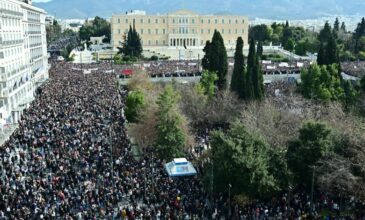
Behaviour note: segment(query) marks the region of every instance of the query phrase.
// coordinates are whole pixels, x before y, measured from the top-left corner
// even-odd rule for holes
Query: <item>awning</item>
[[[198,174],[193,166],[193,165],[184,158],[177,158],[170,162],[165,164],[165,169],[170,177],[189,176],[194,176]]]

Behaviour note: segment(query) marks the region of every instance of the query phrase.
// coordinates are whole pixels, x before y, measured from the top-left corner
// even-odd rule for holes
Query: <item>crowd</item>
[[[79,40],[77,35],[69,35],[71,36],[67,36],[61,37],[57,39],[52,42],[51,41],[47,47],[47,50],[52,53],[56,52],[60,52],[68,46],[71,45],[78,45]]]
[[[365,61],[357,61],[355,62],[341,62],[341,67],[344,73],[357,77],[361,77],[360,78],[365,76]]]
[[[228,212],[228,199],[222,194],[218,194],[211,200],[209,195],[203,188],[201,177],[203,167],[197,166],[199,173],[198,177],[169,178],[163,168],[163,161],[155,157],[153,151],[147,151],[142,155],[135,155],[135,151],[130,144],[125,127],[124,100],[128,92],[117,85],[114,74],[104,74],[103,67],[88,74],[84,74],[71,64],[57,63],[50,72],[51,80],[37,90],[37,98],[23,115],[19,123],[19,127],[4,145],[0,149],[0,219],[159,219],[227,219]],[[287,195],[277,199],[264,202],[255,201],[249,206],[240,207],[232,203],[231,212],[234,219],[264,219],[273,218],[284,219],[292,216],[296,218],[309,216],[308,195],[292,193],[291,204],[287,202]],[[327,203],[333,209],[333,203],[323,195],[316,200],[316,208]],[[85,65],[84,68],[93,69],[95,65]],[[207,139],[207,133],[200,138]]]
[[[156,61],[143,63],[143,66],[148,73],[153,77],[157,77],[165,75],[170,75],[189,76],[193,76],[197,74],[200,74],[200,70],[199,61],[195,60],[191,60],[187,61],[183,60],[179,61],[175,61],[171,60],[173,61]]]

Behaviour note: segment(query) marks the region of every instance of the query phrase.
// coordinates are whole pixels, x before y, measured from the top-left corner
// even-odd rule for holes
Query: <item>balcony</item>
[[[1,90],[0,93],[0,98],[5,98],[9,96],[9,90],[6,88],[5,88]]]

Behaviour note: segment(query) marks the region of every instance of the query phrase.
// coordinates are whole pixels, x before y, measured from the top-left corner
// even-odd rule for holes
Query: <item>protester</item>
[[[85,69],[95,69],[88,74],[82,73],[79,65],[56,63],[50,71],[51,79],[38,90],[36,99],[23,115],[19,123],[19,127],[0,150],[0,219],[180,219],[227,218],[227,196],[219,193],[213,196],[213,201],[204,188],[201,178],[203,169],[198,164],[199,175],[195,177],[169,178],[163,167],[164,162],[154,156],[153,148],[149,148],[143,155],[136,155],[129,142],[125,127],[124,104],[127,91],[117,86],[115,74],[104,74],[108,66],[84,65]],[[258,201],[246,206],[239,206],[232,202],[232,219],[260,219],[275,218],[280,219],[308,217],[310,212],[309,196],[304,193],[292,193],[291,200],[288,204],[286,193],[280,198],[265,201]],[[318,214],[319,207],[335,207],[332,199],[325,195],[315,199],[314,215]],[[207,146],[210,132],[206,131],[199,137],[205,147],[198,149],[198,156]]]

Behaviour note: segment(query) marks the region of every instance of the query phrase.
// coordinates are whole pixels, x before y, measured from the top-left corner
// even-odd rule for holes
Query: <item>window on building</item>
[[[224,24],[224,19],[222,19],[222,24]]]
[[[243,18],[242,22],[244,25],[245,22]]]
[[[238,32],[236,28],[235,30],[235,34],[239,33]]]
[[[210,34],[210,29],[208,29],[208,34]]]
[[[143,24],[143,19],[140,19],[140,23]]]
[[[192,19],[192,24],[196,23],[195,22],[195,19]]]
[[[215,19],[215,24],[219,23],[218,22],[218,19]]]
[[[155,29],[155,34],[158,34],[158,29]]]
[[[144,32],[143,28],[142,30],[141,28],[141,34],[145,33]]]
[[[222,29],[222,34],[224,34],[224,31],[226,30]]]
[[[205,23],[204,22],[203,18],[202,20],[201,18],[201,24]]]
[[[148,29],[148,34],[151,34],[151,29]]]
[[[164,28],[163,30],[163,34],[166,34],[166,32]]]
[[[118,34],[121,34],[121,30],[119,28],[118,30]]]
[[[159,42],[157,41],[159,40],[156,40],[156,44],[157,46]]]
[[[125,23],[128,23],[128,19],[125,19]]]
[[[201,34],[204,34],[204,29],[201,29]]]
[[[229,19],[229,24],[231,24],[231,19]]]
[[[163,19],[163,23],[165,23],[165,19]]]
[[[175,19],[173,19],[173,23],[175,23]]]
[[[148,45],[151,45],[151,40],[148,40]]]
[[[175,34],[175,29],[173,29],[173,34]]]
[[[164,46],[166,42],[164,41],[166,40],[163,40],[163,44]]]
[[[230,35],[231,33],[231,29],[230,28],[228,32],[229,32]]]
[[[118,23],[120,23],[120,18],[118,18]]]
[[[211,22],[209,18],[208,21],[209,25]]]
[[[242,29],[242,35],[244,33],[244,29]]]
[[[158,19],[155,19],[155,23],[158,24]]]
[[[148,19],[148,23],[151,23],[151,21],[152,20]]]
[[[195,34],[195,29],[192,29],[192,34]]]
[[[238,24],[238,20],[236,18],[235,23]]]

